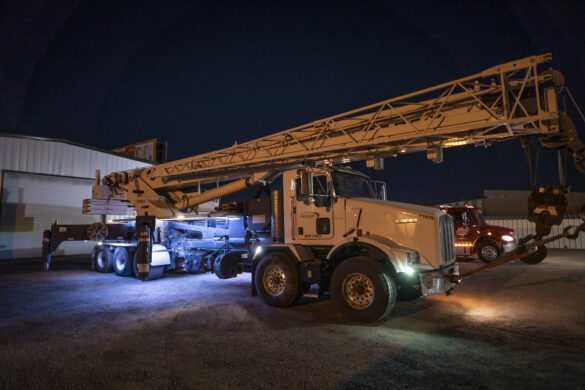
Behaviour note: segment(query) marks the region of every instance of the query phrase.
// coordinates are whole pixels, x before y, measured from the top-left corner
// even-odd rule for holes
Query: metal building
[[[100,170],[103,176],[115,171],[123,171],[153,165],[147,162],[100,149],[63,140],[0,133],[0,260],[41,256],[42,231],[46,229],[57,219],[64,224],[85,224],[99,221],[100,216],[89,216],[81,213],[83,199],[90,198],[96,169]],[[72,242],[62,244],[57,254],[75,254],[90,253],[93,243]]]
[[[493,216],[526,216],[528,208],[528,199],[530,191],[493,190],[492,190],[484,190],[483,209],[484,215]],[[568,203],[566,211],[566,215],[577,215],[581,206],[585,204],[585,192],[568,192],[566,196]]]
[[[444,203],[442,205],[457,207],[472,206],[481,208],[487,224],[514,229],[517,237],[524,237],[530,234],[535,234],[535,223],[529,221],[527,216],[528,212],[528,204],[527,202],[530,191],[503,190],[483,190],[484,198],[464,200]],[[566,213],[561,225],[552,227],[550,235],[556,235],[561,233],[563,229],[569,226],[579,226],[582,222],[577,215],[581,206],[585,204],[585,192],[570,192],[566,194],[568,202]],[[563,239],[546,244],[547,248],[560,249],[585,249],[585,234],[581,234],[576,240]]]
[[[453,207],[463,207],[468,205],[481,208],[485,217],[526,217],[528,212],[528,197],[531,191],[505,190],[491,190],[487,189],[483,191],[483,198],[471,199],[447,202],[441,204]],[[565,215],[578,215],[580,207],[585,204],[585,192],[568,192],[566,196],[568,203]]]

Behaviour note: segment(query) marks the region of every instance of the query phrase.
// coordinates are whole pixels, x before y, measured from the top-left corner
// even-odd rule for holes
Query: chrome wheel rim
[[[284,271],[281,267],[276,264],[269,264],[263,274],[263,284],[265,289],[267,293],[273,296],[279,295],[285,290],[286,284],[286,276]]]
[[[491,246],[486,246],[481,249],[481,254],[483,258],[489,261],[492,261],[496,259],[498,255],[496,248],[495,248]]]
[[[358,310],[362,310],[368,308],[372,303],[374,299],[374,287],[372,281],[365,275],[358,273],[352,273],[345,277],[342,284],[342,292],[345,302],[351,307]]]

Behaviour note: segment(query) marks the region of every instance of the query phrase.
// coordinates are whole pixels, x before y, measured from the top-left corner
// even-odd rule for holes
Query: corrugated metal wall
[[[82,199],[91,197],[91,190],[96,169],[100,170],[102,176],[117,171],[126,171],[153,165],[152,164],[66,141],[14,135],[0,134],[0,213],[0,259],[5,259],[40,256],[42,233],[56,219],[65,224],[88,224],[99,221],[100,216],[82,215]],[[69,254],[90,253],[93,243],[63,243],[56,254]]]
[[[525,218],[485,218],[487,224],[510,228],[515,230],[516,237],[519,238],[535,233],[535,224],[529,221]],[[585,249],[585,232],[581,232],[577,239],[573,240],[566,239],[564,238],[550,243],[546,245],[548,248],[561,249]],[[565,218],[560,226],[553,226],[550,235],[556,235],[561,233],[567,226],[578,226],[583,222],[577,218]]]
[[[530,191],[493,190],[492,190],[484,190],[483,211],[484,215],[489,216],[526,216],[528,207],[528,198]],[[568,201],[568,206],[566,211],[566,215],[574,214],[578,214],[580,207],[585,204],[585,192],[570,192],[565,195]]]
[[[494,216],[507,216],[526,217],[528,212],[528,197],[531,191],[501,190],[484,190],[484,198],[463,200],[436,204],[433,206],[438,206],[442,205],[454,207],[463,207],[467,205],[481,208],[482,212],[485,217]],[[577,215],[580,209],[585,203],[585,192],[570,192],[566,194],[568,204],[565,215]]]
[[[5,170],[85,178],[94,178],[96,168],[100,169],[102,176],[117,171],[125,171],[142,167],[150,166],[151,164],[128,158],[63,142],[38,138],[21,137],[0,135],[0,171]]]

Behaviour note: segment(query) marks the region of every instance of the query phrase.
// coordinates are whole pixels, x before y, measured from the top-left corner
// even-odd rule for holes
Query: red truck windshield
[[[482,214],[477,210],[474,209],[470,211],[472,212],[474,222],[481,226],[487,225],[484,219]]]
[[[487,225],[480,211],[476,209],[466,209],[462,210],[449,212],[454,218],[454,223],[468,226],[472,225],[483,226]]]
[[[483,219],[483,214],[482,216],[479,210],[470,210],[473,216],[472,218],[474,223],[480,226],[484,226],[488,224],[486,222],[485,224],[485,219]]]

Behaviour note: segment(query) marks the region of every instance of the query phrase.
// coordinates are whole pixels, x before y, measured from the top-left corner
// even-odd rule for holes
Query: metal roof
[[[40,137],[0,133],[0,170],[75,177],[86,178],[94,178],[96,169],[100,170],[102,175],[106,175],[112,172],[131,170],[154,165],[152,162],[146,161],[106,150],[65,140]]]
[[[58,142],[80,147],[101,152],[141,162],[147,163],[151,165],[157,164],[151,161],[142,159],[132,156],[115,152],[114,151],[97,147],[80,143],[66,139],[47,137],[38,136],[7,133],[0,132],[0,137],[21,138],[34,140],[45,141]]]

